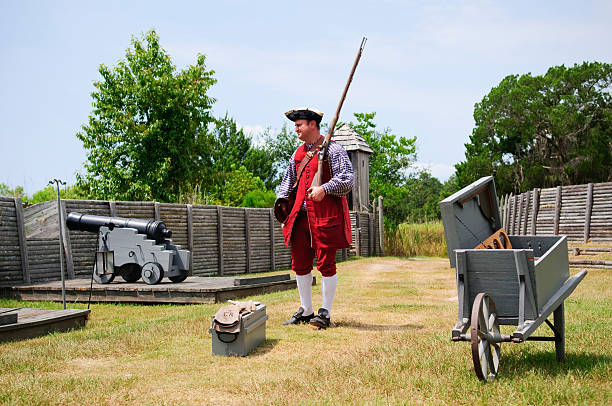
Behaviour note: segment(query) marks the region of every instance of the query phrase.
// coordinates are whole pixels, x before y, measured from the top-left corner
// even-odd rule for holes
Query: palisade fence
[[[72,211],[87,214],[161,220],[172,230],[172,242],[192,252],[191,274],[199,276],[231,275],[274,270],[291,266],[290,250],[284,246],[281,225],[274,219],[273,209],[245,208],[205,205],[177,204],[150,202],[71,200],[60,200],[63,219]],[[60,279],[59,236],[57,221],[57,202],[53,201],[37,204],[24,209],[19,198],[0,198],[0,285],[19,285]],[[338,250],[337,259],[342,260],[355,255],[368,256],[381,254],[385,248],[381,234],[382,199],[373,213],[361,212],[350,212],[354,242],[350,249]],[[63,224],[65,269],[67,278],[82,278],[91,276],[98,237],[95,233],[68,230]]]
[[[503,225],[509,234],[520,235],[566,235],[569,242],[580,243],[587,242],[608,243],[612,242],[612,182],[605,183],[591,183],[582,185],[562,186],[544,189],[536,189],[517,195],[505,195],[500,200],[500,209]]]

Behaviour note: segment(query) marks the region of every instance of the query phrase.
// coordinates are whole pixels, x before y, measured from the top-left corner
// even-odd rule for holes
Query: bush
[[[255,190],[248,193],[244,198],[241,207],[263,208],[269,208],[273,207],[276,199],[276,194],[271,190]]]
[[[385,232],[385,252],[390,255],[403,257],[424,256],[447,257],[447,250],[442,221],[432,221],[421,223],[402,223],[395,227],[386,227]]]

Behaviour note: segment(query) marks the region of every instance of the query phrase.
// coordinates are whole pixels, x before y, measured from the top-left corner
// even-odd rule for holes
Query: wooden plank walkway
[[[193,276],[180,283],[174,283],[165,279],[157,285],[148,285],[141,281],[133,283],[125,283],[119,276],[111,284],[101,284],[93,283],[91,302],[156,303],[215,303],[255,295],[296,288],[295,279],[290,278],[289,274],[268,276],[243,278],[237,277],[203,277]],[[20,286],[6,286],[0,290],[0,294],[4,297],[26,301],[61,301],[61,282],[53,281],[44,283]],[[90,279],[72,279],[65,281],[67,302],[87,302],[89,297]]]
[[[41,336],[53,331],[66,331],[72,329],[80,328],[85,326],[90,310],[76,309],[57,310],[49,309],[21,308],[0,308],[0,314],[3,318],[15,320],[15,314],[17,317],[16,322],[0,325],[0,342],[17,340]]]

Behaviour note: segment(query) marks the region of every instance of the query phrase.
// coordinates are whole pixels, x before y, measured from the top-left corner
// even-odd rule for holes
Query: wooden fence
[[[612,182],[590,184],[583,185],[559,186],[555,188],[537,189],[517,195],[505,195],[500,200],[500,208],[503,225],[509,234],[520,235],[542,235],[546,234],[567,235],[569,242],[593,242],[608,243],[612,242]]]
[[[173,233],[172,239],[174,243],[192,251],[191,271],[193,275],[230,275],[273,270],[290,267],[290,250],[284,246],[281,226],[275,219],[272,209],[239,208],[220,206],[139,202],[75,200],[61,200],[61,210],[65,219],[67,214],[74,211],[86,214],[162,220]],[[23,209],[20,199],[0,198],[0,285],[12,285],[60,279],[59,245],[56,202],[46,202]],[[357,254],[364,256],[378,255],[383,252],[384,242],[380,234],[382,207],[381,201],[373,213],[351,212],[354,243],[350,249],[338,250],[337,259],[341,260]],[[66,278],[88,277],[91,273],[97,244],[97,234],[68,230],[63,226]]]

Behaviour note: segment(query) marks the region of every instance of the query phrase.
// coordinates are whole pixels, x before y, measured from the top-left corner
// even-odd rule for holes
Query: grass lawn
[[[566,363],[555,362],[554,344],[547,342],[503,343],[499,377],[491,383],[479,382],[473,371],[469,342],[452,343],[450,337],[457,310],[454,270],[448,268],[448,260],[433,258],[414,260],[387,257],[354,260],[339,264],[339,285],[332,316],[335,328],[316,330],[308,326],[280,326],[300,304],[295,290],[251,297],[268,305],[267,341],[248,357],[220,357],[211,355],[211,338],[208,332],[212,316],[221,305],[158,305],[154,306],[94,304],[87,327],[80,330],[0,345],[0,403],[22,405],[49,404],[175,405],[202,404],[330,404],[511,404],[515,405],[612,404],[612,271],[593,269],[566,302]],[[1,300],[0,307],[58,307],[62,304],[30,303]],[[320,306],[321,290],[319,285],[314,288],[314,307]],[[544,324],[535,335],[550,334]]]

